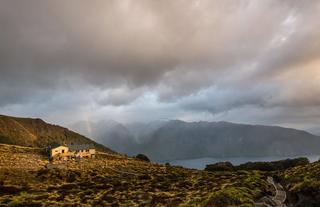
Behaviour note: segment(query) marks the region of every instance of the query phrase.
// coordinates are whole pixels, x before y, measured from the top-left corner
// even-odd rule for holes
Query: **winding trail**
[[[285,191],[280,183],[275,183],[273,178],[272,177],[268,177],[267,180],[268,183],[274,186],[275,192],[276,193],[274,197],[266,196],[262,198],[256,203],[255,204],[256,207],[287,207],[287,205],[285,203],[287,197]]]

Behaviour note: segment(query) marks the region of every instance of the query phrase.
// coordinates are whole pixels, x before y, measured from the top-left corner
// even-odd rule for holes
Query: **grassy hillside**
[[[296,204],[296,206],[319,206],[320,200],[320,161],[313,163],[307,165],[291,168],[280,173],[280,177],[288,191],[290,196],[289,201]]]
[[[0,206],[81,206],[117,206],[204,206],[208,207],[213,206],[221,207],[228,206],[254,206],[254,202],[268,192],[270,188],[267,184],[265,175],[256,171],[249,172],[245,171],[231,172],[206,172],[150,163],[114,154],[102,155],[93,160],[83,160],[79,162],[70,161],[65,164],[66,169],[48,169],[44,167],[47,163],[46,158],[38,149],[8,145],[0,145]]]
[[[17,145],[33,147],[46,147],[52,144],[72,144],[94,144],[97,149],[101,151],[112,152],[111,150],[104,146],[96,143],[88,138],[69,130],[66,128],[55,125],[49,124],[40,119],[23,118],[19,118],[7,116],[0,115],[0,143]]]

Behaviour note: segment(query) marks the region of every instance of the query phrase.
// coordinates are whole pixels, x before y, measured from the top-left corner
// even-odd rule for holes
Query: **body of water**
[[[211,164],[213,164],[219,162],[224,162],[228,161],[232,163],[234,165],[239,165],[248,162],[264,161],[262,162],[269,161],[274,161],[287,159],[289,158],[306,157],[312,162],[318,161],[320,159],[320,155],[301,155],[303,156],[286,157],[278,156],[258,157],[239,157],[219,158],[214,158],[208,157],[195,159],[177,160],[172,161],[168,162],[172,165],[177,166],[182,166],[187,168],[200,169],[204,169],[206,165]]]

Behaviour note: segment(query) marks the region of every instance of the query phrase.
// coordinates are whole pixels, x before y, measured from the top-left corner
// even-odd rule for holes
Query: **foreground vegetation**
[[[304,166],[309,164],[309,160],[306,158],[303,157],[299,158],[289,159],[276,161],[266,162],[248,162],[235,167],[232,163],[228,162],[221,162],[213,164],[210,164],[206,166],[205,170],[214,172],[217,171],[235,171],[244,170],[251,171],[255,170],[264,171],[270,171],[268,172],[275,171],[281,171],[298,166]]]
[[[289,197],[289,202],[294,203],[298,206],[319,206],[320,202],[320,161],[313,163],[307,165],[299,166],[291,168],[279,173],[279,179],[287,189]]]
[[[221,207],[226,206],[254,206],[254,201],[270,192],[271,187],[266,183],[266,174],[256,171],[218,172],[209,172],[155,164],[114,154],[101,154],[97,159],[91,160],[71,161],[52,169],[45,168],[47,161],[40,149],[19,147],[6,145],[0,145],[0,206],[204,206],[208,207],[213,206]]]

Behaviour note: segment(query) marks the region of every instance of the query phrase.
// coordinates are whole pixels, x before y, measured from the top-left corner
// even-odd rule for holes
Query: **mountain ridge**
[[[118,141],[112,143],[115,148],[121,148],[122,152],[131,155],[139,153],[144,153],[152,159],[160,161],[166,160],[189,159],[205,157],[222,157],[245,156],[269,156],[273,155],[284,156],[291,156],[311,154],[319,154],[320,150],[320,137],[312,134],[303,130],[296,129],[277,126],[255,125],[227,122],[224,121],[214,122],[201,121],[197,122],[186,122],[179,120],[171,120],[160,124],[156,127],[143,124],[139,127],[135,126],[135,129],[139,129],[149,131],[148,133],[136,132],[141,137],[136,137],[132,134],[124,134],[120,132],[115,128],[104,127],[98,134],[92,136],[95,138],[98,136],[98,140],[102,143],[109,145],[109,140],[115,139]],[[118,123],[123,128],[131,128],[124,124]],[[103,133],[107,129],[112,131]]]
[[[279,155],[288,156],[313,153],[319,153],[320,149],[320,138],[304,131],[276,126],[253,125],[241,124],[235,124],[227,122],[206,122],[191,123],[179,122],[169,123],[155,132],[152,140],[140,149],[152,158],[161,159],[162,157],[166,159],[171,158],[178,159],[206,157],[260,156]],[[156,152],[151,146],[157,146],[157,149],[163,149]],[[174,148],[179,149],[177,152]]]

